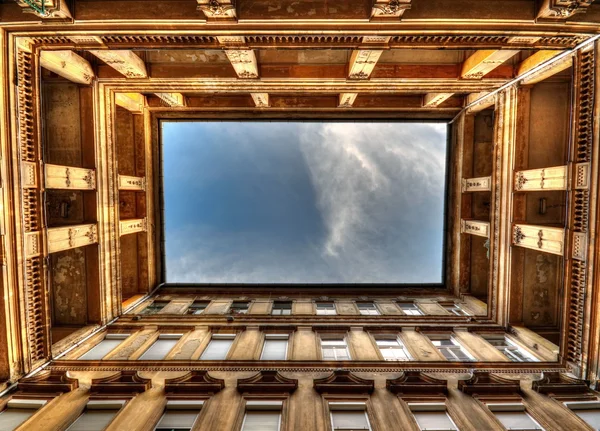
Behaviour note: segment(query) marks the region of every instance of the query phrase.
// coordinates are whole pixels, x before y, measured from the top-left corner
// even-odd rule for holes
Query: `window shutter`
[[[278,431],[280,422],[280,412],[276,411],[247,411],[244,420],[242,431]]]
[[[287,351],[287,340],[281,340],[265,339],[263,351],[261,357],[262,360],[285,360]]]
[[[0,429],[4,431],[12,431],[32,416],[37,410],[31,409],[8,408],[1,412],[0,413]]]
[[[123,342],[123,339],[104,339],[99,343],[87,352],[78,358],[80,360],[101,360],[109,353],[117,347]]]
[[[207,347],[203,353],[201,357],[202,360],[221,360],[225,359],[230,348],[233,342],[233,339],[212,339]]]
[[[432,411],[428,412],[413,412],[413,414],[416,419],[420,429],[423,430],[456,430],[456,428],[450,419],[445,411]]]
[[[68,431],[103,431],[110,423],[116,415],[117,410],[86,410],[73,424],[72,426],[68,428]]]
[[[157,430],[166,429],[170,430],[173,429],[191,429],[194,424],[199,413],[198,411],[182,410],[167,410],[162,417],[157,427]]]
[[[332,416],[333,426],[334,430],[370,430],[366,415],[364,411],[333,411]]]
[[[149,349],[145,351],[139,359],[142,360],[160,360],[165,358],[165,357],[177,343],[180,340],[176,339],[161,339],[159,338]]]
[[[503,425],[507,429],[532,430],[536,430],[541,429],[532,419],[529,415],[522,411],[518,412],[495,412],[494,414]]]

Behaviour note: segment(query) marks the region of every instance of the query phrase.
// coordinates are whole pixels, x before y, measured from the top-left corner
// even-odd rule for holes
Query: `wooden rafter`
[[[146,67],[143,60],[133,52],[129,50],[92,50],[88,51],[103,61],[108,65],[123,75],[128,78],[147,78],[147,74]]]
[[[466,79],[480,79],[501,65],[520,51],[517,50],[479,50],[470,56],[462,65],[461,78]]]
[[[56,51],[42,50],[40,54],[40,62],[43,67],[73,82],[84,84],[90,84],[94,78],[94,73],[88,61],[72,51],[68,50],[60,51]]]

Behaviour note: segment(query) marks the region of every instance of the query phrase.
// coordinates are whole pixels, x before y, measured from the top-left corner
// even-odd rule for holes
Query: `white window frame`
[[[244,314],[248,314],[250,307],[250,301],[236,300],[238,301],[232,301],[229,307],[229,312],[233,314],[233,313],[242,315]],[[234,304],[239,304],[242,303],[246,305],[246,308],[242,311],[238,311],[235,307],[234,309]]]
[[[197,411],[196,419],[195,419],[194,423],[190,429],[194,427],[198,421],[201,412],[204,404],[204,400],[168,400],[162,415],[161,416],[154,429],[157,430],[160,423],[167,410],[190,410]]]
[[[586,420],[581,417],[577,414],[577,411],[590,411],[592,410],[597,411],[600,416],[600,401],[598,398],[597,400],[581,401],[572,401],[564,402],[564,405],[576,415],[583,421],[591,427]]]
[[[416,403],[409,402],[408,405],[409,409],[420,431],[426,431],[421,429],[416,416],[412,413],[417,412],[444,412],[454,428],[437,429],[433,430],[426,430],[428,431],[456,431],[460,430],[452,418],[448,413],[447,408],[445,403],[437,403],[433,402],[429,403],[422,403],[414,402]]]
[[[210,304],[211,301],[199,300],[195,300],[197,301],[192,302],[186,311],[186,315],[199,315],[203,314]],[[196,304],[197,303],[202,304],[206,306],[199,311],[201,312],[197,312],[197,310],[193,313],[189,313],[190,310],[194,310],[194,304]]]
[[[367,409],[366,402],[344,402],[330,401],[328,402],[330,421],[332,431],[343,430],[347,428],[334,428],[333,412],[338,411],[356,411],[363,412],[368,426],[368,431],[372,431],[372,426],[369,419]]]
[[[346,336],[334,337],[336,336],[327,336],[329,337],[321,338],[321,354],[322,360],[352,360],[352,357],[350,353],[347,338]],[[345,351],[347,356],[347,358],[342,359],[338,359],[337,350],[341,350],[341,346],[333,346],[334,355],[334,359],[326,359],[324,353],[325,349],[323,344],[327,342],[337,342],[342,343],[343,341]]]
[[[457,316],[470,316],[470,313],[469,313],[457,303],[440,303],[440,304],[446,311]]]
[[[244,416],[242,422],[241,431],[243,431],[247,416],[247,411],[263,411],[278,412],[279,417],[278,424],[278,430],[276,431],[281,431],[282,421],[283,401],[277,400],[247,400],[245,404]]]
[[[147,359],[142,359],[143,356],[160,340],[179,340],[182,338],[183,334],[168,333],[161,333],[155,341],[142,353],[138,359],[139,360],[149,360]],[[170,353],[173,349],[177,343],[170,349],[161,360],[164,360]],[[157,359],[148,359],[151,360],[159,360]]]
[[[107,410],[114,411],[113,419],[109,422],[109,426],[115,419],[119,412],[127,402],[126,400],[88,400],[85,408],[81,414],[72,422],[66,430],[67,431],[73,427],[79,419],[83,417],[87,411],[92,410]]]
[[[154,300],[153,302],[149,304],[141,310],[139,314],[146,315],[154,315],[161,311],[163,309],[168,306],[171,301],[161,300]],[[164,306],[157,310],[150,313],[148,311],[148,313],[145,311],[154,306],[157,303],[164,303]]]
[[[506,357],[513,362],[518,362],[522,363],[527,362],[538,362],[541,360],[535,356],[518,344],[505,335],[498,336],[494,335],[485,335],[484,333],[483,338]],[[517,351],[523,356],[530,360],[520,360],[521,358],[514,354],[512,354],[513,351]],[[496,346],[490,343],[494,341],[501,341],[505,344],[502,346]]]
[[[1,414],[8,410],[24,410],[31,411],[31,415],[17,426],[17,428],[21,427],[23,423],[24,423],[28,420],[39,411],[42,407],[46,405],[47,401],[45,400],[27,399],[23,399],[13,398],[8,401],[4,409],[0,410],[0,424],[2,420]]]
[[[202,354],[200,356],[199,360],[203,360],[202,357],[210,345],[210,343],[214,340],[223,340],[225,339],[232,340],[232,344],[230,345],[229,349],[226,354],[224,360],[226,359],[230,352],[234,342],[237,335],[238,334],[221,334],[217,333],[215,334],[211,334],[211,336],[209,342],[205,347],[203,350]],[[212,359],[205,359],[208,360],[214,360]]]
[[[454,358],[454,360],[445,358],[451,362],[473,362],[477,360],[464,348],[460,342],[455,339],[452,335],[438,335],[432,334],[428,336],[428,337],[432,343],[439,352],[445,357],[447,356],[442,353],[442,349],[447,350]],[[436,346],[434,341],[441,341],[444,340],[450,340],[453,345],[451,346]],[[458,350],[462,352],[468,359],[459,358],[453,350]]]
[[[261,360],[265,360],[263,356],[265,352],[265,348],[267,344],[267,341],[272,340],[276,340],[280,341],[285,340],[286,342],[286,346],[284,358],[278,360],[287,360],[288,356],[289,342],[289,335],[287,334],[265,334],[265,338],[263,343],[263,347],[261,351],[260,361]],[[274,360],[272,359],[265,359],[268,360]]]
[[[270,314],[276,316],[288,316],[292,315],[293,303],[292,301],[274,301],[272,305],[271,312]],[[276,308],[277,303],[278,304],[288,304],[291,306],[288,308]],[[284,310],[289,310],[289,313],[283,313]],[[275,309],[280,311],[278,313],[274,313]]]
[[[376,315],[381,315],[381,313],[375,302],[364,301],[362,302],[356,302],[356,304],[360,314],[363,315],[371,316]],[[368,307],[363,309],[362,310],[361,305]]]
[[[504,424],[496,417],[495,412],[501,412],[510,413],[521,412],[525,414],[538,428],[530,428],[526,430],[535,431],[546,431],[539,423],[535,418],[528,413],[523,403],[499,403],[489,402],[491,403],[486,403],[486,407],[493,413],[497,421],[504,426]]]
[[[324,301],[318,301],[320,302],[316,302],[315,311],[316,311],[316,315],[337,315],[337,311],[336,307],[335,302],[331,301],[330,302]],[[331,306],[331,308],[327,308],[319,310],[319,305],[324,305]]]
[[[106,333],[103,339],[101,340],[92,347],[78,357],[77,360],[101,360],[121,345],[123,341],[127,339],[131,334],[111,333]],[[100,359],[83,359],[82,357],[89,353],[103,342],[106,340],[121,340],[121,342],[107,353]]]
[[[421,316],[426,314],[421,310],[421,309],[416,302],[412,301],[397,301],[396,304],[405,315],[416,316]],[[412,305],[412,307],[408,308],[409,313],[406,311],[408,310],[402,307],[403,304]]]
[[[394,338],[392,337],[375,337],[375,341],[376,345],[380,352],[384,360],[393,362],[398,361],[398,362],[405,361],[410,361],[414,360],[410,353],[403,342],[399,337]],[[390,350],[392,351],[396,349],[402,350],[404,352],[405,358],[387,359],[383,353],[382,345],[381,347],[378,342],[385,342],[385,341],[398,343],[398,347],[388,346],[384,347],[385,350]]]

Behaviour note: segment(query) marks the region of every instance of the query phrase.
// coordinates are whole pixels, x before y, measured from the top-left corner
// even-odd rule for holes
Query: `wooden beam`
[[[158,97],[170,107],[185,107],[186,105],[185,97],[180,93],[167,93],[161,92],[163,93],[153,93]]]
[[[128,110],[133,113],[142,113],[145,105],[145,98],[142,94],[138,93],[115,93],[115,103],[119,106]]]
[[[423,107],[436,107],[438,106],[448,99],[453,96],[453,93],[429,93],[424,96],[423,103]]]
[[[565,232],[564,228],[556,228],[552,227],[522,224],[514,224],[512,231],[512,244],[517,246],[558,255],[563,255],[564,251],[564,242]]]
[[[466,79],[480,79],[518,53],[518,50],[478,50],[463,63],[461,74],[461,78]]]
[[[108,65],[123,75],[128,78],[147,78],[148,76],[144,62],[140,57],[130,50],[92,50],[88,51],[103,61]]]
[[[120,236],[135,233],[141,232],[145,232],[147,223],[145,217],[140,219],[121,220],[119,224],[119,228]]]
[[[547,66],[542,68],[537,72],[520,82],[524,85],[538,83],[572,66],[572,56],[568,56]],[[539,66],[545,62],[550,60],[563,51],[551,50],[540,50],[526,59],[520,64],[517,72],[517,76],[520,76]]]
[[[94,169],[89,169],[58,165],[50,164],[44,164],[45,180],[45,189],[59,189],[82,190],[95,190],[96,186],[96,175]]]
[[[97,242],[97,224],[84,224],[82,225],[70,226],[54,228],[49,228],[47,231],[48,253],[52,253],[89,245]]]
[[[343,93],[339,95],[339,100],[338,107],[341,108],[352,108],[353,105],[358,95],[357,93]]]
[[[231,63],[238,77],[244,79],[254,79],[259,77],[258,71],[258,67],[255,53],[253,50],[241,49],[227,49],[225,52]]]
[[[567,182],[567,166],[557,166],[548,168],[524,170],[515,172],[514,191],[535,191],[558,190],[566,190]]]
[[[146,190],[145,178],[143,177],[128,176],[124,175],[118,175],[118,186],[119,190],[142,191]]]
[[[492,96],[485,99],[470,107],[467,112],[470,114],[476,113],[486,109],[494,105],[495,103],[495,97]],[[486,92],[480,92],[478,93],[472,93],[467,95],[466,102],[467,106],[486,95],[490,93]]]
[[[266,108],[270,106],[269,101],[269,94],[267,93],[251,93],[251,96],[256,106],[257,107],[262,108]]]
[[[383,51],[381,50],[354,50],[351,54],[348,71],[348,79],[369,79],[372,72]]]
[[[484,237],[489,238],[490,230],[490,223],[482,221],[474,220],[469,220],[461,219],[461,233],[464,233]]]
[[[87,85],[91,84],[94,77],[94,73],[88,61],[70,50],[56,51],[42,50],[40,53],[40,62],[41,66],[73,82]]]
[[[462,191],[463,193],[483,191],[491,191],[491,177],[482,177],[474,178],[462,179]]]

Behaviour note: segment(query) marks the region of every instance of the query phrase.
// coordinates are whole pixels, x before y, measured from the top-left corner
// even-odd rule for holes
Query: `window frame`
[[[424,312],[418,305],[415,301],[396,301],[395,303],[402,313],[405,315],[413,317],[416,316],[422,316],[426,315]],[[402,304],[411,305],[411,311],[413,311],[416,313],[407,313],[405,309],[402,306]]]
[[[182,338],[184,334],[180,333],[159,333],[159,334],[156,340],[142,352],[136,360],[146,360],[155,361],[164,360],[168,357],[171,352]],[[177,340],[175,344],[171,348],[165,355],[162,359],[144,359],[143,356],[153,348],[160,340]]]
[[[320,348],[321,360],[326,361],[346,361],[353,360],[352,353],[351,355],[347,334],[341,335],[327,334],[325,335],[320,335]],[[336,341],[340,341],[344,343],[345,350],[348,358],[344,359],[339,359],[336,354],[334,354],[335,358],[331,359],[325,358],[324,351],[324,342],[334,342]],[[334,353],[336,350],[334,347]]]
[[[167,400],[167,403],[164,408],[162,414],[154,427],[153,431],[159,431],[159,426],[164,416],[168,410],[177,410],[175,411],[186,410],[197,411],[196,417],[190,429],[191,431],[197,423],[202,412],[204,408],[204,400],[189,400]],[[164,428],[167,429],[172,429],[170,428]]]
[[[502,421],[498,417],[495,412],[513,413],[522,412],[539,428],[522,428],[517,431],[545,431],[545,428],[535,418],[527,409],[525,405],[521,402],[494,402],[490,401],[485,403],[486,408],[488,409],[496,421],[503,427],[507,429]]]
[[[24,410],[31,411],[31,415],[19,424],[13,429],[16,429],[20,427],[31,418],[48,403],[48,400],[42,399],[11,398],[4,406],[0,411],[0,420],[3,413],[8,410]]]
[[[482,334],[482,337],[493,347],[501,353],[508,359],[512,362],[519,363],[536,362],[540,362],[540,359],[526,349],[521,345],[510,338],[505,334],[500,335],[492,334]],[[514,360],[513,358],[517,359],[516,355],[510,355],[505,352],[508,351],[517,351],[523,356],[529,358],[529,360]],[[504,341],[504,346],[497,346],[491,343],[494,341]]]
[[[381,311],[377,305],[374,301],[356,301],[355,303],[360,315],[365,316],[377,316],[382,315]],[[361,309],[361,305],[365,306],[365,305],[369,307],[365,310]],[[368,311],[364,314],[363,311]],[[370,312],[370,311],[374,311],[375,312]]]
[[[211,302],[210,300],[194,300],[189,306],[185,313],[185,315],[199,315],[204,314],[205,310],[207,309]],[[195,309],[194,308],[195,304],[201,304],[206,305],[200,311],[200,312],[195,311],[197,312],[190,313],[190,311]]]
[[[426,334],[432,344],[448,362],[475,362],[478,360],[457,340],[456,340],[453,334]],[[454,346],[436,346],[435,341],[443,341],[448,339]],[[455,359],[448,359],[443,353],[441,348],[445,349],[454,356]],[[468,359],[463,359],[459,358],[452,350],[458,350],[464,354]]]
[[[116,349],[120,347],[124,341],[132,335],[131,333],[123,334],[125,333],[111,333],[107,332],[104,334],[104,338],[95,344],[90,348],[84,352],[79,355],[75,360],[104,360],[104,358],[112,353]],[[114,347],[109,351],[100,359],[89,359],[82,357],[89,353],[97,347],[106,340],[121,340],[121,342]]]
[[[361,401],[349,401],[327,400],[327,404],[329,417],[329,421],[332,431],[336,431],[340,430],[342,431],[347,428],[335,428],[334,423],[334,411],[340,411],[363,412],[368,428],[364,431],[373,431],[373,427],[371,421],[369,417],[368,410],[367,401],[359,400]]]
[[[249,310],[251,305],[251,301],[239,300],[235,300],[230,303],[228,310],[228,313],[236,315],[245,315],[249,313]],[[246,308],[239,307],[239,304],[244,304]]]
[[[387,336],[375,335],[373,338],[378,351],[383,361],[390,362],[406,362],[415,360],[402,340],[398,334],[396,337],[391,336]],[[398,343],[399,349],[403,351],[407,359],[387,359],[383,353],[383,351],[378,343],[386,341],[393,341]],[[393,347],[385,350],[391,350],[396,349]]]
[[[329,316],[338,315],[336,305],[334,301],[316,301],[315,304],[315,314],[318,315]],[[331,305],[332,308],[329,310],[326,309],[325,311],[332,311],[332,313],[327,312],[323,313],[319,313],[319,305],[324,305],[322,304]]]
[[[218,360],[228,360],[232,349],[237,338],[238,333],[212,333],[208,342],[204,347],[198,359],[200,361],[207,360],[205,361]],[[223,339],[232,340],[231,344],[223,359],[203,359],[202,356],[203,356],[213,340],[225,340]]]
[[[471,316],[471,314],[464,309],[461,305],[455,302],[438,302],[438,304],[444,308],[449,314],[460,317]]]
[[[142,315],[148,315],[148,316],[157,314],[161,311],[167,306],[168,306],[171,301],[172,300],[153,300],[151,303],[147,304],[144,308],[140,310],[137,314]],[[154,305],[156,304],[158,303],[165,304],[160,308],[152,312],[147,312],[148,310],[153,309]]]
[[[260,355],[259,360],[263,361],[264,360],[287,360],[289,355],[290,343],[290,334],[275,334],[267,333],[264,337],[263,343]],[[268,340],[279,341],[285,340],[286,344],[285,353],[283,359],[262,359],[265,352],[265,348]]]
[[[246,399],[244,405],[242,412],[242,416],[239,430],[243,431],[246,421],[248,411],[278,412],[278,426],[277,431],[281,431],[284,417],[285,400],[279,399]]]
[[[292,313],[293,309],[293,301],[276,300],[278,301],[273,301],[271,309],[270,315],[275,316],[290,316],[294,313]],[[280,304],[289,304],[289,308],[281,308],[275,306]],[[283,311],[285,310],[289,310],[289,313],[285,313],[281,312],[279,313],[275,313],[275,310]]]
[[[445,402],[408,402],[407,404],[412,417],[417,427],[421,431],[425,431],[418,422],[417,417],[413,414],[416,412],[444,412],[447,417],[454,428],[436,429],[431,431],[459,431],[460,429],[457,425],[455,421],[450,414],[448,410]]]
[[[571,413],[575,414],[578,418],[591,428],[593,428],[587,421],[577,414],[577,411],[598,411],[599,423],[600,421],[600,399],[596,399],[594,400],[570,401],[564,401],[563,404],[569,409]]]
[[[125,399],[103,400],[88,400],[85,407],[81,413],[64,431],[69,431],[76,423],[79,420],[84,416],[87,411],[92,410],[105,410],[114,411],[113,417],[107,426],[111,424],[122,410],[129,400]]]

